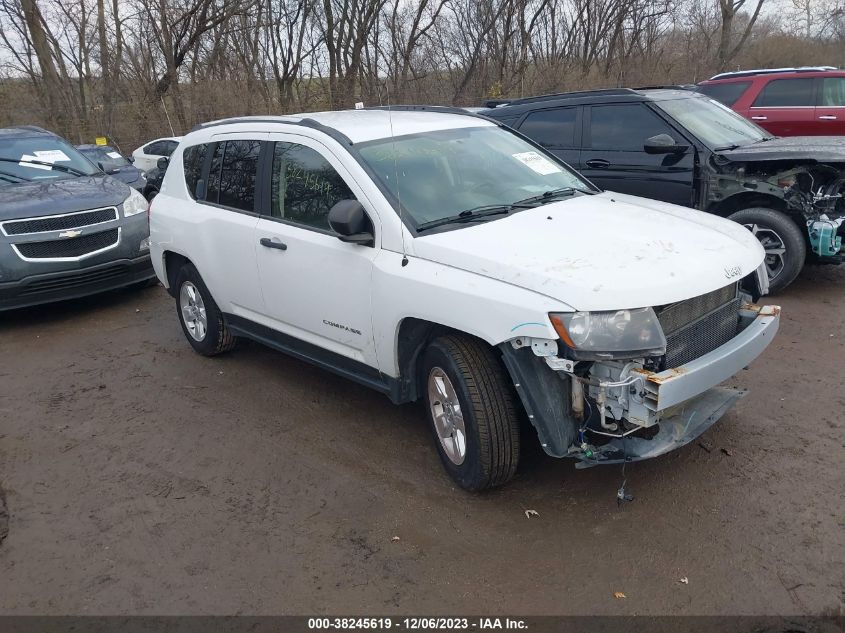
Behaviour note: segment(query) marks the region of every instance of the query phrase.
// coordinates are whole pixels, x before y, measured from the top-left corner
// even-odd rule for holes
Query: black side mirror
[[[131,155],[127,157],[127,160],[130,162],[128,163],[134,164],[135,160],[133,156],[131,156]]]
[[[678,154],[686,152],[690,146],[677,144],[675,140],[668,134],[662,133],[647,139],[644,144],[644,151],[649,154]]]
[[[166,171],[167,167],[169,163],[169,158],[167,157],[160,157],[157,161],[156,166],[157,164],[157,168],[163,172]]]
[[[347,199],[338,202],[329,210],[328,221],[330,226],[337,234],[340,241],[367,246],[374,246],[373,226],[362,205],[356,200]]]

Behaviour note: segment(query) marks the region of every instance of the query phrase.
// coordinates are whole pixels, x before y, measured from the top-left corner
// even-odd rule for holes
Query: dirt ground
[[[20,614],[841,614],[845,606],[845,467],[842,360],[845,355],[845,268],[809,268],[785,294],[770,301],[784,306],[780,333],[768,352],[733,381],[751,393],[698,442],[661,458],[628,466],[628,486],[636,499],[621,510],[614,499],[622,477],[619,466],[581,470],[543,455],[531,440],[515,482],[490,494],[470,495],[455,488],[441,470],[420,406],[394,407],[385,397],[253,343],[217,359],[200,358],[184,341],[171,299],[162,288],[113,293],[102,297],[0,315],[0,480],[8,511],[8,536],[0,544],[0,614]]]

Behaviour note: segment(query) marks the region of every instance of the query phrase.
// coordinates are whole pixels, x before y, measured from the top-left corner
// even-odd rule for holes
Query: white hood
[[[578,310],[609,310],[664,305],[713,291],[752,273],[764,259],[763,248],[754,236],[740,225],[713,215],[673,205],[616,193],[606,192],[591,196],[579,196],[496,219],[441,233],[416,237],[413,245],[414,253],[422,258],[526,288],[563,302]]]

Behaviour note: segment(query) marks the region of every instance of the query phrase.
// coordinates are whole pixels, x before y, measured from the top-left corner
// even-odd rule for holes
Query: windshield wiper
[[[584,193],[593,193],[572,187],[563,187],[560,188],[549,190],[541,194],[529,197],[519,201],[514,204],[529,204],[550,201],[562,197],[567,197],[573,195],[577,192]]]
[[[18,164],[29,164],[49,167],[56,170],[80,176],[87,176],[93,174],[87,174],[83,171],[72,167],[44,161],[28,160],[13,159],[0,157],[0,161],[5,162],[10,162]]]
[[[9,180],[9,178],[14,178],[21,182],[24,181],[30,181],[31,179],[26,178],[13,173],[0,170],[0,178],[5,178],[3,179]]]
[[[415,228],[419,232],[445,225],[455,223],[466,223],[481,219],[489,216],[507,214],[515,208],[526,208],[527,205],[519,203],[508,204],[486,205],[462,211],[454,216],[450,216],[422,223]]]

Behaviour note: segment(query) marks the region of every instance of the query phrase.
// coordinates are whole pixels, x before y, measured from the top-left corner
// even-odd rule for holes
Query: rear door
[[[816,80],[812,77],[771,79],[764,86],[749,109],[748,118],[776,136],[800,136],[815,135],[819,133],[815,114],[816,94]]]
[[[265,305],[264,324],[295,339],[284,344],[292,345],[308,344],[377,369],[371,314],[371,281],[374,261],[381,239],[378,217],[344,163],[319,141],[293,134],[271,134],[271,152],[264,170],[266,205],[255,229],[253,241],[257,250],[257,261]],[[328,212],[334,204],[343,199],[356,199],[361,202],[374,225],[375,247],[341,242],[328,224]]]
[[[584,135],[584,147],[581,153],[581,173],[602,188],[686,206],[692,206],[695,151],[691,144],[662,118],[642,102],[621,104],[595,105],[585,108]],[[679,144],[691,146],[684,154],[647,154],[644,150],[645,140],[660,134],[668,134]]]
[[[191,257],[218,304],[225,313],[247,316],[263,310],[263,299],[258,280],[254,231],[258,220],[256,188],[257,171],[262,149],[266,144],[267,134],[245,133],[216,135],[205,149],[204,186],[200,188],[195,207],[187,220],[193,224],[192,239],[198,244],[191,252]],[[196,197],[196,182],[192,182],[195,190],[188,193]],[[186,154],[193,150],[186,148]]]
[[[818,103],[815,112],[817,135],[845,135],[845,76],[838,77],[819,77]]]
[[[582,108],[578,106],[570,106],[531,111],[517,126],[520,132],[545,148],[575,169],[579,168],[581,139],[581,114]]]

